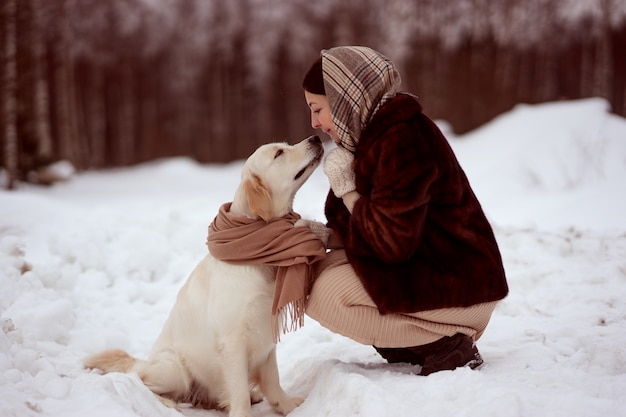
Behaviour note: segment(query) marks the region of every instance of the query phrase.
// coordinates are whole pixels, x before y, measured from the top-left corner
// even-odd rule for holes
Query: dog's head
[[[318,136],[312,136],[294,145],[289,145],[285,143],[273,143],[262,145],[246,160],[242,172],[242,179],[234,198],[231,208],[232,212],[254,218],[261,218],[266,221],[275,217],[282,217],[291,211],[294,197],[296,193],[320,163],[324,151],[321,141]]]

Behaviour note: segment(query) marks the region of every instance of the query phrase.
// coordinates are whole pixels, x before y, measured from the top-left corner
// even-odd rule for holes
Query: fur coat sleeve
[[[421,112],[421,106],[413,96],[400,94],[380,109],[363,132],[356,149],[354,166],[357,191],[361,196],[350,215],[340,199],[329,193],[325,210],[329,225],[343,241],[348,258],[381,313],[411,312],[450,307],[461,307],[504,298],[508,292],[501,256],[491,227],[464,173],[447,141],[433,122]]]

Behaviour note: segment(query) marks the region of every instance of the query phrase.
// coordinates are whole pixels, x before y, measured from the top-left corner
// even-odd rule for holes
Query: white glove
[[[312,233],[313,233],[323,242],[324,246],[327,246],[328,241],[330,233],[330,229],[326,227],[323,223],[314,220],[310,220],[301,218],[295,222],[294,227],[308,227]]]
[[[347,193],[356,190],[355,181],[355,175],[352,166],[354,159],[353,153],[341,147],[337,147],[328,153],[324,165],[324,172],[329,179],[331,188],[336,197],[341,197]]]

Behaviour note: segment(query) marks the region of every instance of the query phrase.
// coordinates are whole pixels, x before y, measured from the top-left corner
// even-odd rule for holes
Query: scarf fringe
[[[306,305],[306,298],[300,298],[289,303],[279,309],[276,315],[272,315],[272,320],[273,338],[275,343],[279,343],[281,333],[284,334],[295,331],[304,326],[304,317]]]

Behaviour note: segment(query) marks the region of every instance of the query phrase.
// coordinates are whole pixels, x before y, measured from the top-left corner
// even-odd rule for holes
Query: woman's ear
[[[259,217],[268,222],[272,217],[272,202],[270,193],[263,183],[262,179],[257,174],[253,174],[243,182],[243,189],[246,196],[249,208],[251,214]]]

